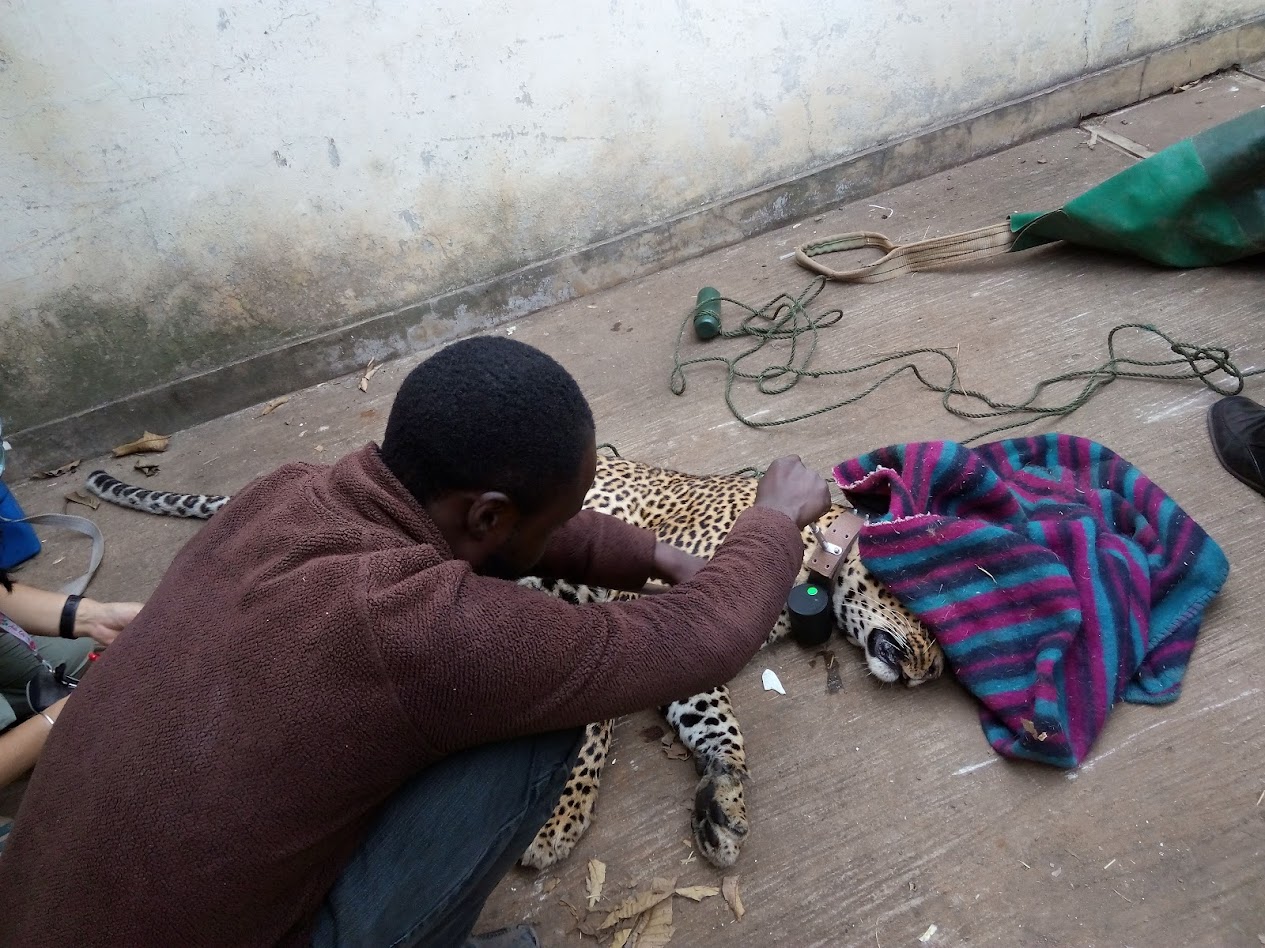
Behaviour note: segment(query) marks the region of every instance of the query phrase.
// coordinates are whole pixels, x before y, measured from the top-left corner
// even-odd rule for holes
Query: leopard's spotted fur
[[[111,503],[156,515],[171,516],[206,520],[227,503],[230,498],[224,495],[193,494],[150,490],[120,481],[104,471],[99,470],[91,473],[87,479],[86,486],[89,492]]]
[[[695,476],[651,467],[624,460],[601,457],[585,505],[655,531],[660,538],[703,557],[713,554],[740,513],[754,502],[757,481],[741,476]],[[661,711],[692,754],[700,775],[691,822],[700,851],[716,866],[733,865],[748,830],[744,786],[747,770],[744,743],[725,686],[675,702]],[[854,548],[832,586],[831,601],[835,622],[849,641],[863,649],[869,672],[882,682],[918,685],[943,673],[943,654],[926,629],[864,569]],[[567,857],[591,823],[602,771],[610,747],[612,721],[589,724],[582,751],[556,810],[522,858],[523,865],[545,868]],[[207,519],[230,500],[227,496],[152,491],[122,482],[98,470],[88,477],[87,490],[110,502],[153,514]],[[587,586],[524,580],[529,584],[576,603],[630,597]],[[765,643],[775,643],[789,634],[789,621],[783,612]],[[823,529],[840,513],[837,507],[818,522]],[[814,541],[805,530],[806,552]]]
[[[758,481],[744,476],[697,476],[656,468],[621,459],[600,457],[594,484],[584,505],[653,530],[661,539],[702,557],[714,553],[740,513],[754,502]],[[726,687],[679,700],[661,710],[693,757],[699,776],[691,822],[699,851],[720,868],[734,864],[749,827],[743,786],[748,773],[743,739]],[[940,676],[945,665],[942,652],[927,630],[862,565],[854,547],[832,585],[831,602],[835,622],[849,641],[863,649],[868,669],[879,681],[914,686]],[[603,766],[610,748],[612,721],[589,725],[581,754],[556,810],[520,860],[526,867],[546,868],[566,858],[592,821]],[[574,603],[626,598],[630,595],[561,582],[523,581]],[[789,635],[789,619],[784,612],[766,639],[767,646]],[[818,522],[823,530],[839,515],[838,506]],[[804,536],[806,556],[815,541],[807,530]]]

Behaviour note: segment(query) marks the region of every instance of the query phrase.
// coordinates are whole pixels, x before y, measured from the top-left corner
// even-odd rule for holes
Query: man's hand
[[[673,586],[688,581],[709,562],[701,557],[695,556],[660,540],[656,545],[653,556],[653,572],[651,578]]]
[[[75,613],[74,633],[76,637],[89,636],[101,645],[109,646],[139,612],[142,607],[141,603],[110,602],[104,603],[85,598],[81,600]]]
[[[781,511],[789,517],[802,529],[817,520],[827,512],[831,505],[829,489],[824,479],[806,467],[798,456],[789,456],[775,460],[763,476],[758,487],[755,506]]]

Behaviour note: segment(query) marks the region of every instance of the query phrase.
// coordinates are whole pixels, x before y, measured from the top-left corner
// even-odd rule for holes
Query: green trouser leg
[[[0,692],[5,700],[0,709],[0,731],[35,713],[26,699],[26,684],[40,668],[39,661],[27,646],[14,636],[0,633]],[[53,668],[65,662],[68,674],[75,676],[82,674],[89,662],[88,656],[96,644],[91,638],[70,639],[42,636],[32,636],[41,655]]]

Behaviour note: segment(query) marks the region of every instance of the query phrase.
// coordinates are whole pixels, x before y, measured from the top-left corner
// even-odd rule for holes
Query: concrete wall
[[[764,0],[647,0],[600,5],[556,0],[395,2],[391,0],[226,0],[222,7],[183,0],[9,0],[0,4],[0,412],[7,433],[32,428],[419,300],[429,299],[769,184],[1260,13],[1260,0]],[[465,303],[422,310],[400,332],[409,347],[589,289],[585,280],[562,278],[521,298],[468,296]],[[370,333],[347,358],[366,361],[379,350]]]

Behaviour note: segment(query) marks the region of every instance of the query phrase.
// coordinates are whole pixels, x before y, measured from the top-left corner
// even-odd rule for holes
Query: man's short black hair
[[[391,409],[380,453],[389,469],[419,501],[425,503],[453,489],[495,490],[507,494],[525,513],[537,512],[573,484],[595,436],[592,412],[575,379],[555,359],[532,347],[502,336],[476,337],[451,344],[414,368],[402,383]]]

